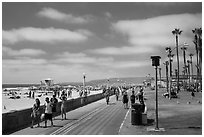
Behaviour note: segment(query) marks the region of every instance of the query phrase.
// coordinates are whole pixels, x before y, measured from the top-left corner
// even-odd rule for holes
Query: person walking
[[[119,97],[119,91],[116,87],[115,89],[116,101],[118,101]]]
[[[139,102],[142,104],[144,104],[144,90],[142,86],[141,85],[138,93],[137,96],[139,98]]]
[[[195,96],[195,95],[194,91],[191,91],[191,98],[192,100]]]
[[[109,103],[109,95],[110,97],[109,93],[109,89],[108,88],[105,92],[106,102],[108,106]]]
[[[54,94],[52,99],[51,97],[52,109],[52,115],[54,118],[54,114],[58,111],[56,109],[58,101],[55,94]]]
[[[123,94],[123,100],[124,108],[127,109],[128,109],[128,98],[127,91],[124,91]]]
[[[33,90],[32,95],[33,100],[35,96],[35,92]]]
[[[62,94],[60,98],[62,100],[61,107],[61,113],[62,119],[63,121],[63,115],[65,120],[66,120],[66,114],[65,107],[65,103],[67,99],[65,95],[66,94]]]
[[[36,127],[40,127],[40,110],[39,112],[40,108],[40,101],[37,97],[35,100],[35,104],[33,106],[31,115],[32,121],[31,128],[33,128],[34,122],[37,121],[38,126]]]
[[[132,91],[132,95],[130,96],[131,108],[132,106],[135,102],[135,97],[136,99],[135,93],[133,88]]]
[[[52,104],[48,97],[46,97],[45,100],[45,105],[44,103],[45,109],[45,129],[47,126],[47,120],[50,120],[51,122],[51,126],[53,126],[52,115]]]

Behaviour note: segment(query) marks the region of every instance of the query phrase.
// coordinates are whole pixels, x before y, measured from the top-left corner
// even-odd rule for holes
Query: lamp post
[[[169,63],[170,62],[166,61],[163,63],[166,67],[166,81],[167,93],[168,91],[168,67]]]
[[[161,85],[161,68],[159,68],[159,72],[160,82],[160,87]]]
[[[192,53],[189,54],[190,58],[191,68],[192,82],[193,82],[193,63],[192,59],[193,55]]]
[[[177,69],[176,68],[175,71],[175,75],[177,79],[178,73]]]
[[[161,57],[159,56],[151,56],[152,62],[152,66],[155,66],[156,76],[155,75],[156,78],[155,83],[156,81],[156,86],[155,84],[156,90],[156,111],[155,109],[156,117],[156,124],[155,131],[159,131],[158,122],[158,98],[157,83],[157,69],[160,64],[160,62],[159,62]]]
[[[189,79],[189,89],[190,87],[190,60],[187,60],[188,65],[188,69]]]

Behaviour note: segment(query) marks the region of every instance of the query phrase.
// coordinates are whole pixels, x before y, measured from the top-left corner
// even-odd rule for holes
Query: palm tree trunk
[[[199,61],[198,54],[198,48],[197,41],[195,42],[196,46],[196,62],[197,66],[196,64],[197,72],[196,85],[196,90],[198,93],[198,82],[199,70],[199,66],[198,65]]]
[[[178,35],[176,35],[176,45],[177,59],[177,65],[178,73],[177,86],[177,94],[179,91],[179,61],[178,48]]]
[[[199,56],[199,68],[200,78],[200,82],[201,90],[202,92],[202,40],[200,36],[199,36],[198,40],[198,44]]]

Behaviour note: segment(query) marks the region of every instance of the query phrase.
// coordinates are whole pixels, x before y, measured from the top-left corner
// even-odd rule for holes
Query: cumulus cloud
[[[111,62],[113,61],[113,58],[107,57],[101,57],[103,58],[97,57],[93,57],[89,56],[84,53],[75,53],[66,52],[56,55],[57,59],[52,62],[58,63],[62,63],[64,62],[68,63],[83,64],[90,64],[97,65],[99,63],[104,63],[112,61]]]
[[[37,15],[41,17],[43,17],[54,20],[67,23],[78,24],[82,24],[90,22],[92,20],[90,15],[80,16],[82,17],[78,16],[78,17],[71,14],[67,14],[59,11],[55,9],[47,7],[43,8],[40,12],[39,11]]]
[[[127,46],[117,47],[109,47],[97,49],[89,50],[89,52],[97,54],[112,55],[124,55],[149,53],[153,53],[157,52],[159,47],[174,46],[175,44],[175,36],[172,35],[172,30],[176,28],[180,28],[183,32],[179,38],[179,43],[182,44],[186,42],[190,44],[192,43],[193,36],[192,29],[193,29],[202,25],[202,21],[201,14],[199,13],[197,14],[185,14],[171,15],[167,15],[139,20],[122,20],[115,22],[117,23],[112,23],[112,29],[116,32],[121,34],[125,37],[127,37],[128,42]]]
[[[184,14],[166,15],[150,18],[139,20],[121,20],[117,22],[112,24],[113,29],[117,32],[127,36],[128,40],[129,43],[133,45],[146,46],[160,46],[168,44],[174,44],[174,40],[171,31],[176,28],[180,28],[183,32],[180,41],[181,39],[182,43],[188,41],[186,42],[192,41],[189,37],[189,36],[193,36],[192,31],[194,28],[203,26],[202,25],[202,17],[201,13],[197,13],[199,14]]]
[[[15,29],[7,30],[3,30],[2,35],[4,45],[5,44],[13,44],[22,41],[41,42],[49,43],[60,42],[69,42],[74,43],[83,42],[88,39],[87,33],[88,35],[92,34],[88,30],[84,30],[84,32],[82,33],[76,31],[72,31],[64,29],[50,28],[40,28],[26,27],[24,28]],[[84,33],[85,31],[86,33]],[[88,33],[89,32],[89,34]]]
[[[89,50],[88,52],[96,54],[112,55],[125,55],[136,54],[151,53],[155,52],[155,49],[150,47],[146,47],[138,46],[140,47],[134,46],[125,46],[123,47],[109,47],[98,49]]]
[[[135,68],[142,67],[150,64],[148,63],[150,62],[130,60],[126,61],[122,61],[116,60],[112,57],[96,57],[90,56],[84,53],[73,53],[66,52],[56,55],[57,59],[51,62],[56,63],[63,63],[80,64],[84,64],[82,65],[88,64],[101,67],[111,68],[118,69],[131,68]]]
[[[4,47],[2,48],[3,54],[6,54],[10,56],[37,56],[41,55],[46,54],[46,52],[40,49],[26,49],[14,50],[8,47]]]

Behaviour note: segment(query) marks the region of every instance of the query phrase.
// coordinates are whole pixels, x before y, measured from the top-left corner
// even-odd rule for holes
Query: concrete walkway
[[[118,134],[121,135],[202,135],[202,93],[195,93],[195,96],[192,100],[190,92],[183,91],[178,94],[179,98],[174,98],[170,100],[161,95],[166,92],[161,89],[158,95],[159,105],[159,128],[164,128],[164,131],[156,132],[150,130],[155,129],[155,91],[151,91],[146,88],[145,99],[146,97],[147,110],[148,124],[146,125],[135,126],[131,124],[131,120],[130,117],[131,113],[131,109],[128,110],[120,127]],[[55,127],[49,128],[33,128],[35,129],[28,128],[21,130],[12,134],[16,135],[26,135],[51,134],[57,131],[65,125],[78,121],[80,122],[82,120],[79,118],[89,118],[89,114],[91,115],[97,111],[106,107],[105,99],[103,99],[72,111],[68,112],[67,115],[68,120],[61,121],[61,116],[56,117],[54,123]],[[40,124],[44,127],[44,122]],[[122,103],[120,109],[123,109]],[[115,96],[110,97],[114,98]],[[100,108],[97,106],[101,106]],[[49,127],[49,121],[48,124]]]
[[[152,131],[152,129],[154,130],[156,126],[155,119],[155,92],[150,92],[146,94],[146,98],[147,98],[146,102],[148,110],[147,114],[148,120],[148,124],[146,125],[136,126],[131,124],[131,120],[130,118],[131,112],[130,110],[128,114],[121,129],[119,134],[122,135],[202,135],[202,93],[195,93],[195,96],[192,100],[191,97],[190,92],[188,92],[184,91],[179,93],[179,97],[178,99],[174,98],[170,100],[166,98],[165,98],[161,95],[166,92],[160,90],[159,93],[158,97],[159,103],[159,127],[160,129],[164,128],[164,131],[156,132],[157,131]]]

